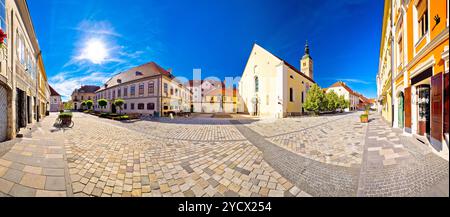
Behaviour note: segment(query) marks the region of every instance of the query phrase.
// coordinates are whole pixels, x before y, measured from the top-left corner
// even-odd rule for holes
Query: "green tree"
[[[348,100],[347,101],[343,95],[339,97],[339,101],[338,106],[339,104],[338,108],[341,109],[341,112],[346,109],[349,108],[350,104]]]
[[[85,105],[88,107],[89,111],[93,105],[94,104],[92,100],[89,100],[85,101]]]
[[[326,108],[326,103],[325,105],[326,99],[325,94],[321,88],[316,84],[314,84],[310,89],[307,94],[306,100],[303,107],[305,108],[305,110],[313,112],[317,115]]]
[[[339,106],[339,96],[332,90],[326,94],[326,98],[327,110],[333,112],[337,111],[336,110]]]
[[[83,107],[83,110],[86,105],[86,101],[84,101],[81,103],[82,109]]]
[[[71,110],[75,107],[73,107],[73,102],[69,101],[70,102],[65,102],[64,105],[64,110]]]
[[[114,102],[114,106],[119,107],[120,114],[121,114],[123,105],[124,105],[125,101],[122,99],[116,99]]]
[[[102,108],[106,108],[106,107],[108,103],[109,102],[105,99],[99,99],[101,100],[97,100],[99,101],[97,102],[99,107]]]

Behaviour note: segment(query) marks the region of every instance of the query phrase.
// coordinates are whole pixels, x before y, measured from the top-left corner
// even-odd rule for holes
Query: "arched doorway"
[[[404,128],[404,95],[401,91],[398,97],[398,127],[400,128]]]

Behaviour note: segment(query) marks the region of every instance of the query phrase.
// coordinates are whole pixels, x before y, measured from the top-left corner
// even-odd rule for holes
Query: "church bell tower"
[[[308,42],[306,41],[305,49],[305,53],[300,62],[301,66],[301,72],[312,79],[314,79],[313,74],[313,60],[311,56],[310,57],[310,52]]]

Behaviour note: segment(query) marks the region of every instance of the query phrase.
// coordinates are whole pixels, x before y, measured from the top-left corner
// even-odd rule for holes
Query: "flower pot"
[[[361,123],[368,123],[368,116],[361,116],[360,119],[361,119]]]

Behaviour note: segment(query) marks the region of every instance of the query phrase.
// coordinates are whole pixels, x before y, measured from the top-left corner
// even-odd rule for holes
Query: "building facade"
[[[0,28],[7,34],[7,38],[0,49],[0,141],[15,138],[20,129],[38,120],[38,105],[39,101],[38,72],[37,62],[41,52],[38,43],[26,1],[24,0],[0,0]],[[42,98],[46,94],[42,91]]]
[[[61,95],[55,90],[50,86],[50,92],[51,90],[50,99],[50,112],[58,112],[64,109],[63,107],[63,103],[61,97]]]
[[[448,159],[449,128],[448,130],[449,112],[448,106],[449,102],[448,74],[449,70],[449,6],[448,1],[434,0],[395,0],[384,3],[392,10],[390,24],[392,31],[392,48],[391,52],[392,58],[393,86],[392,90],[393,100],[393,127],[403,128],[404,132],[429,141],[433,150],[440,155]]]
[[[379,61],[379,67],[377,76],[377,80],[378,108],[384,120],[390,124],[394,123],[393,122],[393,118],[392,89],[392,39],[392,24],[391,26],[392,17],[391,0],[385,0],[382,29],[381,42]]]
[[[206,79],[204,80],[191,80],[184,85],[188,88],[187,89],[192,93],[192,107],[191,112],[200,113],[206,113],[210,112],[214,109],[210,107],[210,102],[205,98],[206,96],[205,94],[211,92],[215,90],[221,90],[225,87],[224,83],[218,80],[214,79]]]
[[[360,103],[360,97],[361,95],[355,92],[343,82],[341,81],[340,81],[335,83],[325,90],[328,93],[332,91],[333,91],[339,96],[344,96],[344,97],[349,103],[349,108],[345,109],[345,111],[350,112],[348,111],[353,111],[357,110]]]
[[[87,100],[92,100],[93,102],[96,96],[96,91],[100,89],[100,87],[99,86],[91,85],[84,85],[79,88],[74,90],[71,96],[71,103],[73,107],[72,109],[75,110],[86,109],[83,105],[82,107],[82,103]]]
[[[309,52],[308,44],[305,49],[305,56],[299,61],[301,68],[306,71],[303,73],[282,59],[276,56],[257,44],[254,45],[239,83],[239,92],[242,98],[244,106],[244,111],[256,116],[272,117],[281,118],[293,115],[300,115],[304,113],[303,104],[306,99],[306,94],[311,86],[315,83],[312,77],[313,73],[313,62]]]
[[[38,53],[37,65],[38,63],[37,74],[37,80],[38,96],[36,108],[37,114],[37,119],[38,121],[44,117],[46,116],[47,111],[51,110],[50,109],[50,100],[51,92],[50,87],[48,84],[48,82],[45,69],[43,62],[42,55]]]
[[[125,102],[121,112],[125,114],[139,114],[157,116],[161,115],[165,116],[172,112],[190,112],[192,96],[191,92],[167,70],[155,63],[151,62],[140,66],[132,68],[113,77],[103,86],[96,93],[94,107],[96,111],[118,113],[116,106],[112,106],[115,99],[123,99]],[[106,108],[100,108],[98,105],[98,99],[105,99],[109,102]]]
[[[203,98],[203,108],[204,112],[209,113],[231,113],[235,114],[244,112],[244,107],[242,99],[239,94],[237,88],[221,88],[219,89],[214,89],[210,91],[205,93]]]

